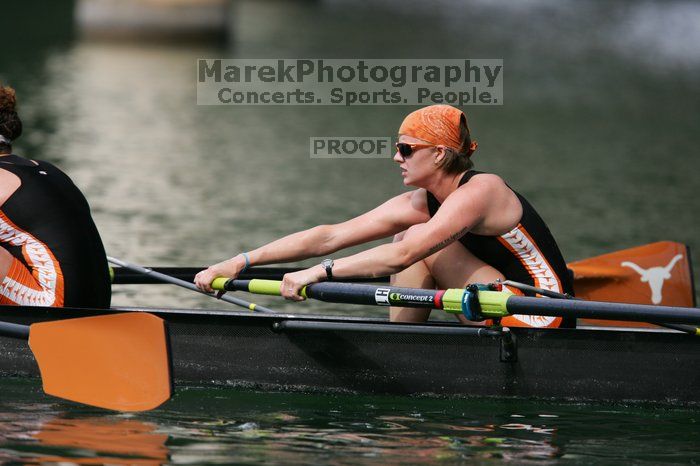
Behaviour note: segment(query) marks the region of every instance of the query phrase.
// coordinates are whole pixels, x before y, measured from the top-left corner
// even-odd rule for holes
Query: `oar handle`
[[[6,322],[0,322],[0,335],[13,338],[21,339],[25,340],[29,338],[30,330],[29,326]]]
[[[262,279],[240,280],[220,277],[213,280],[211,284],[212,289],[220,291],[244,291],[256,294],[275,296],[281,296],[281,281]]]

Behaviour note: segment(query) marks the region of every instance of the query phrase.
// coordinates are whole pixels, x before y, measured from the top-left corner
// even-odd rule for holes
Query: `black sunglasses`
[[[398,142],[400,143],[396,143],[397,152],[398,151],[402,157],[409,157],[415,150],[423,148],[432,147],[436,147],[432,144],[420,144],[404,143]]]

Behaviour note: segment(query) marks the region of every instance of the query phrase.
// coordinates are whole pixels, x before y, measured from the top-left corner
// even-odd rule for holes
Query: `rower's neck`
[[[456,174],[449,174],[445,173],[438,177],[436,179],[430,186],[426,187],[427,190],[434,195],[437,200],[441,203],[443,203],[447,197],[459,187],[459,183],[465,172],[463,172]]]

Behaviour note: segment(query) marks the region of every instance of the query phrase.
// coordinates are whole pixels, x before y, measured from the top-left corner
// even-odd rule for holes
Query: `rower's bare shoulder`
[[[475,175],[466,183],[461,186],[453,193],[460,197],[471,198],[474,200],[479,199],[488,199],[496,196],[508,194],[510,190],[503,179],[497,175],[484,173]]]
[[[487,173],[479,173],[481,174],[474,175],[469,182],[462,186],[467,186],[471,185],[483,189],[494,190],[498,190],[507,189],[507,186],[504,180],[499,176],[495,174]]]
[[[0,206],[2,206],[7,200],[21,185],[21,181],[19,177],[13,173],[0,167]]]

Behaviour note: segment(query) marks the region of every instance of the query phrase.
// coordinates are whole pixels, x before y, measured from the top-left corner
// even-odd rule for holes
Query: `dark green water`
[[[36,464],[61,461],[70,464],[318,464],[346,465],[361,464],[567,464],[656,464],[695,463],[700,435],[697,411],[620,406],[531,403],[523,401],[466,400],[432,400],[404,398],[247,393],[229,389],[188,388],[180,390],[175,398],[157,411],[136,415],[110,414],[41,397],[38,383],[11,379],[0,382],[0,461]]]
[[[350,218],[404,190],[396,165],[390,160],[318,160],[309,157],[310,136],[393,136],[409,107],[196,107],[194,62],[199,58],[355,58],[503,58],[505,105],[465,108],[480,146],[475,159],[478,169],[496,172],[529,198],[548,222],[568,261],[665,239],[690,244],[695,264],[700,263],[698,235],[700,148],[700,4],[676,1],[654,2],[536,1],[511,5],[505,2],[404,2],[388,0],[372,3],[336,0],[315,2],[237,1],[232,12],[233,35],[226,45],[160,45],[93,42],[80,39],[72,25],[70,3],[14,2],[3,10],[3,45],[0,49],[0,80],[17,88],[26,131],[15,147],[16,153],[58,163],[86,193],[110,255],[148,265],[205,265],[300,229]],[[54,456],[95,463],[91,457],[118,457],[143,442],[140,463],[247,463],[324,464],[473,462],[648,463],[693,462],[699,450],[695,411],[612,406],[531,404],[526,402],[452,401],[247,394],[224,390],[189,389],[159,411],[139,416],[115,416],[47,399],[32,382],[0,381],[0,461],[19,462]],[[156,286],[115,288],[115,305],[220,306],[184,290]],[[259,299],[273,308],[303,313],[310,305]],[[348,313],[342,306],[323,306],[314,312]],[[36,440],[43,431],[50,440]]]

